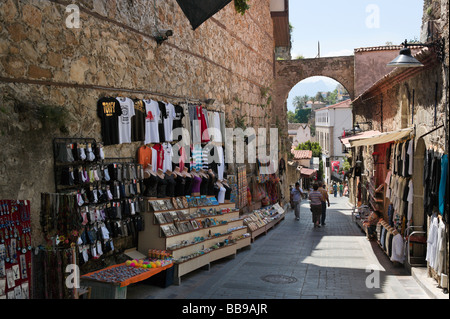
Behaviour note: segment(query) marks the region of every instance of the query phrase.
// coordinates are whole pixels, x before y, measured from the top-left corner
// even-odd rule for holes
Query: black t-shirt
[[[122,115],[122,112],[120,104],[118,100],[114,98],[110,97],[104,97],[99,100],[97,106],[97,113],[101,120],[101,125],[102,137],[104,145],[108,145],[119,144],[119,130],[118,126],[119,124],[118,117]]]
[[[184,127],[183,126],[182,123],[182,119],[183,119],[185,115],[184,114],[183,107],[182,107],[178,105],[174,105],[175,112],[175,116],[173,120],[173,129],[180,128]],[[173,140],[180,141],[182,137],[181,135],[177,137],[175,135]]]
[[[167,117],[166,106],[164,102],[158,101],[159,108],[160,112],[160,116],[158,120],[158,124],[159,136],[160,143],[162,143],[166,141],[165,138],[164,121]]]
[[[144,141],[145,139],[145,125],[146,111],[144,102],[141,100],[137,100],[134,104],[135,116],[132,117],[132,141]]]

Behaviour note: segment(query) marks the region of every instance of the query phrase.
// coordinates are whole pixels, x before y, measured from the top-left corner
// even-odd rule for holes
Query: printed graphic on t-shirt
[[[151,111],[150,110],[147,114],[147,115],[146,119],[153,122],[154,120],[155,122],[155,117]]]
[[[128,108],[126,106],[122,106],[122,116],[120,117],[121,121],[122,124],[126,125],[130,124],[130,120]]]
[[[116,102],[102,102],[103,110],[104,115],[108,117],[114,116],[116,111],[115,110]]]
[[[97,104],[97,114],[101,120],[101,126],[102,134],[104,145],[110,145],[119,143],[119,118],[122,114],[122,112],[119,101],[117,99],[109,97],[104,97],[99,100]]]
[[[142,100],[139,100],[134,103],[135,112],[136,110],[141,112],[143,113],[146,113],[144,103]]]

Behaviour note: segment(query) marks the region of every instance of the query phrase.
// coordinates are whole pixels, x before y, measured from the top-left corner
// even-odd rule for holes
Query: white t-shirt
[[[217,168],[218,168],[218,179],[221,180],[223,179],[225,165],[224,158],[223,148],[220,145],[217,149],[219,161]]]
[[[119,140],[119,144],[126,143],[131,143],[131,119],[135,114],[134,106],[134,102],[130,98],[126,97],[119,97],[115,99],[119,101],[122,111],[122,115],[118,117]]]
[[[222,136],[221,128],[220,123],[220,116],[218,112],[214,112],[214,128],[217,129],[219,134],[215,137],[215,141],[217,142],[221,142],[223,141]]]
[[[414,142],[412,139],[409,143],[408,147],[407,152],[409,156],[409,162],[408,173],[409,175],[413,175],[413,146]]]
[[[408,188],[409,186],[407,198],[408,204],[408,212],[407,216],[408,224],[409,226],[409,222],[412,218],[413,206],[413,198],[414,194],[413,183],[412,179],[409,181]]]
[[[397,234],[393,237],[392,242],[392,250],[391,261],[396,261],[400,263],[404,263],[404,245],[402,236],[399,234]]]
[[[165,172],[168,170],[172,170],[172,164],[173,152],[173,148],[171,144],[166,142],[165,141],[162,145],[164,152],[163,171]]]
[[[154,143],[159,143],[160,139],[159,138],[158,124],[158,120],[160,116],[160,112],[158,102],[151,100],[142,100],[145,104],[146,111],[145,128],[145,144]]]
[[[175,117],[175,106],[170,103],[165,103],[166,105],[166,112],[167,116],[164,120],[165,141],[169,142],[173,141],[173,133],[172,135],[173,127],[173,121]]]

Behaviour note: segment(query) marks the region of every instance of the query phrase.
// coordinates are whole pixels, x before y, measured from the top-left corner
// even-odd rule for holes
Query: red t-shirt
[[[196,106],[196,113],[197,119],[201,121],[201,140],[203,143],[208,142],[210,141],[209,136],[207,129],[208,128],[206,122],[205,116],[203,112],[203,110],[201,106]]]
[[[164,150],[161,144],[155,144],[152,148],[157,152],[157,156],[156,167],[157,165],[156,169],[163,169],[164,157]]]

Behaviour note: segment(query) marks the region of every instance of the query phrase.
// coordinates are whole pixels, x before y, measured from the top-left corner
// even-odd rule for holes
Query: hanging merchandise
[[[138,163],[141,164],[144,169],[150,164],[152,164],[152,149],[146,145],[142,145],[138,150]]]
[[[188,111],[189,109],[189,117],[191,125],[191,143],[195,144],[200,143],[202,142],[201,137],[201,132],[202,134],[201,127],[201,113],[200,115],[198,111],[197,113],[197,106],[194,106],[190,105]]]
[[[171,142],[174,140],[172,135],[173,129],[173,124],[175,117],[175,108],[173,104],[169,103],[166,103],[162,102],[165,104],[165,108],[166,116],[163,121],[164,121],[164,127],[165,141],[167,142]]]
[[[152,167],[155,172],[158,170],[163,170],[164,164],[164,155],[165,155],[163,146],[161,145],[163,144],[156,144],[152,146]]]
[[[134,109],[134,102],[130,98],[118,96],[120,97],[115,98],[119,101],[122,113],[119,117],[119,144],[127,143],[131,143],[132,139],[131,140],[132,118],[135,114]]]
[[[76,285],[71,286],[66,283],[75,283],[73,278],[68,277],[76,275],[74,265],[78,265],[76,247],[63,248],[51,247],[44,247],[40,246],[33,250],[32,266],[33,270],[33,285],[32,290],[33,299],[77,299],[79,296]]]
[[[424,211],[428,216],[432,215],[434,211],[439,211],[439,212],[447,223],[448,221],[448,213],[444,208],[446,193],[446,187],[448,175],[448,154],[443,154],[432,148],[426,150],[424,158],[424,173],[423,177],[424,195]]]
[[[237,205],[238,208],[241,208],[247,206],[248,202],[247,201],[248,197],[247,196],[247,185],[246,166],[242,165],[238,167],[238,193],[239,199]]]
[[[145,105],[143,101],[142,100],[138,100],[134,102],[134,115],[131,119],[131,138],[132,142],[140,141],[144,141],[145,139],[145,132],[146,120],[147,114]]]
[[[169,170],[172,171],[174,168],[172,166],[173,152],[173,148],[171,144],[167,142],[166,142],[162,144],[162,148],[164,153],[163,166],[163,172],[165,172]]]
[[[32,248],[31,243],[30,202],[25,200],[0,200],[0,263],[0,299],[30,299],[31,277],[31,252]]]
[[[50,246],[55,249],[65,249],[76,244],[78,258],[78,265],[83,266],[93,259],[98,259],[116,252],[114,240],[124,237],[130,237],[132,242],[136,244],[138,232],[143,229],[142,219],[140,213],[145,211],[145,202],[141,195],[144,189],[143,180],[144,176],[142,164],[136,163],[133,158],[105,158],[101,146],[94,139],[84,138],[54,138],[55,181],[57,193],[41,193],[41,224],[44,235]],[[144,164],[149,163],[152,156],[149,148],[144,147],[137,153],[141,155],[139,160]]]
[[[183,128],[183,120],[185,116],[184,110],[182,106],[178,105],[174,105],[173,127],[173,130],[175,130]],[[173,140],[175,141],[179,141],[181,140],[181,136],[172,136]]]
[[[145,107],[146,112],[145,125],[145,139],[144,144],[156,143],[160,142],[159,132],[159,128],[158,124],[161,116],[158,102],[151,100],[143,100]]]
[[[166,135],[165,128],[167,117],[168,117],[166,109],[166,105],[163,101],[158,101],[159,112],[158,123],[158,128],[159,142],[161,143],[166,142]]]
[[[111,145],[120,143],[119,138],[119,118],[122,114],[122,110],[119,102],[116,98],[110,97],[105,97],[98,100],[97,107],[97,114],[101,121],[101,128],[103,141],[104,145]]]
[[[413,204],[413,184],[410,172],[412,169],[413,160],[412,155],[413,139],[407,139],[409,140],[396,142],[391,145],[390,165],[391,169],[387,172],[385,180],[386,188],[385,196],[390,200],[390,204],[388,208],[389,222],[401,235],[404,235],[407,227],[411,225]]]

